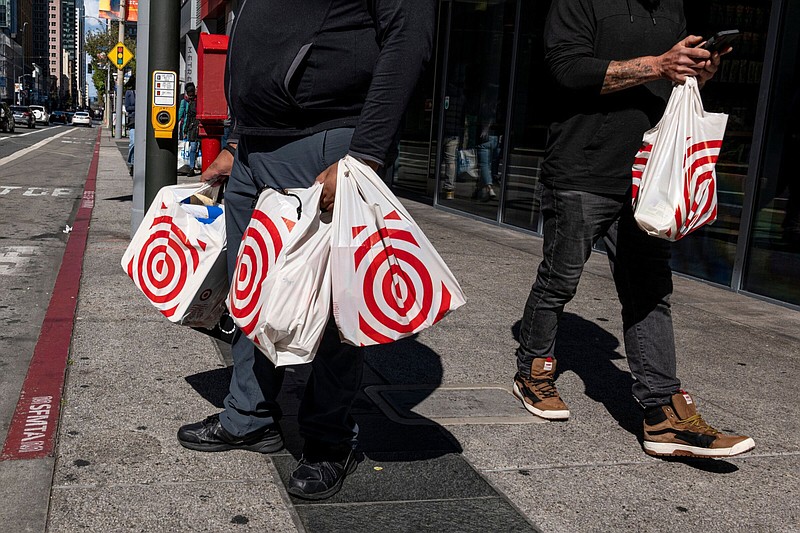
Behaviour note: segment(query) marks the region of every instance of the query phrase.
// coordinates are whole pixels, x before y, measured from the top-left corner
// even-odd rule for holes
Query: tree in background
[[[92,73],[92,79],[100,101],[104,101],[106,94],[106,68],[111,68],[112,80],[111,92],[113,92],[117,69],[106,58],[107,52],[111,50],[118,41],[118,26],[119,22],[113,21],[108,29],[91,30],[87,33],[84,50],[91,57]],[[126,36],[124,44],[135,56],[136,52],[136,42]],[[125,69],[135,73],[135,58],[128,63]]]

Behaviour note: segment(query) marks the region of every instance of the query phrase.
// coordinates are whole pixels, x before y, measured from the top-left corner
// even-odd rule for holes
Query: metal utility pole
[[[107,71],[106,80],[105,100],[104,109],[104,119],[105,125],[110,131],[112,128],[112,118],[111,95],[111,64],[110,59],[107,58],[106,65],[106,73]]]
[[[175,1],[152,0],[149,4],[148,22],[149,26],[147,93],[146,117],[147,121],[146,136],[145,187],[144,210],[151,204],[161,187],[177,184],[177,134],[174,127],[171,132],[161,127],[157,138],[153,120],[163,121],[169,118],[168,113],[160,112],[154,117],[154,106],[161,105],[155,99],[153,74],[157,71],[163,73],[174,73],[174,85],[171,89],[174,98],[178,96],[177,75],[179,68],[179,55],[180,3]],[[172,109],[174,122],[174,106]]]
[[[124,69],[118,69],[116,84],[116,102],[115,106],[117,119],[114,129],[115,137],[120,140],[122,136],[122,124],[123,118],[122,107],[124,99],[123,95]],[[120,17],[118,35],[119,33],[119,42],[124,43],[125,33],[126,7],[126,0],[120,0]]]
[[[135,116],[135,133],[133,171],[133,203],[131,215],[131,236],[135,233],[143,219],[145,209],[144,202],[147,141],[147,125],[151,119],[147,113],[149,96],[148,87],[149,72],[148,67],[150,20],[150,0],[139,0],[137,29],[136,94],[136,107],[139,111]]]

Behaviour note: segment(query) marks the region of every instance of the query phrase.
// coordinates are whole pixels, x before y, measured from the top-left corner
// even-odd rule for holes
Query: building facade
[[[32,41],[33,37],[32,14],[32,0],[0,0],[0,98],[8,102],[27,102],[36,82],[35,71],[32,65]]]
[[[85,84],[85,75],[82,71],[82,50],[83,0],[43,0],[47,7],[46,29],[47,63],[49,78],[49,86],[47,90],[47,101],[51,109],[64,109],[77,107]]]

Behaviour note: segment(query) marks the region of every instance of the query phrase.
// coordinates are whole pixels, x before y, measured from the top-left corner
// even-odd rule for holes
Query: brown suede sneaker
[[[668,405],[647,409],[645,414],[643,447],[647,454],[656,456],[719,457],[731,457],[752,450],[755,446],[753,439],[746,436],[726,435],[708,425],[696,411],[696,405],[692,397],[684,391],[680,391],[671,397],[671,405]]]
[[[568,408],[561,399],[554,383],[554,379],[556,368],[556,362],[553,357],[535,358],[532,364],[530,377],[522,376],[519,372],[515,375],[513,390],[514,394],[528,411],[537,416],[550,420],[567,420],[570,415]]]

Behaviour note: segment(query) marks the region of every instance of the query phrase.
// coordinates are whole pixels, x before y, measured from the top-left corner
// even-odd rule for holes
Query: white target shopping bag
[[[339,161],[336,195],[333,214],[333,236],[331,252],[331,262],[334,314],[341,336],[346,342],[359,346],[388,343],[417,333],[437,322],[449,312],[463,305],[466,300],[456,279],[408,212],[372,169],[355,159],[348,156]]]
[[[226,256],[226,240],[224,208],[207,195],[211,189],[208,185],[187,184],[164,187],[160,190],[144,217],[121,260],[122,266],[137,286],[157,309],[172,322],[194,327],[210,327],[215,325],[224,311],[228,286]]]
[[[632,171],[633,176],[632,199],[635,219],[640,228],[653,236],[675,241],[704,225],[717,219],[717,203],[715,167],[721,148],[728,117],[721,113],[708,113],[704,109],[695,77],[688,77],[685,83],[674,87],[664,115],[660,122],[643,136],[643,143],[635,159]]]
[[[290,189],[283,191],[268,189],[261,193],[239,248],[237,262],[228,299],[229,312],[244,334],[277,366],[305,363],[312,360],[320,343],[330,312],[331,290],[329,262],[330,254],[331,214],[321,214],[319,208],[322,185],[317,184],[307,189]]]

